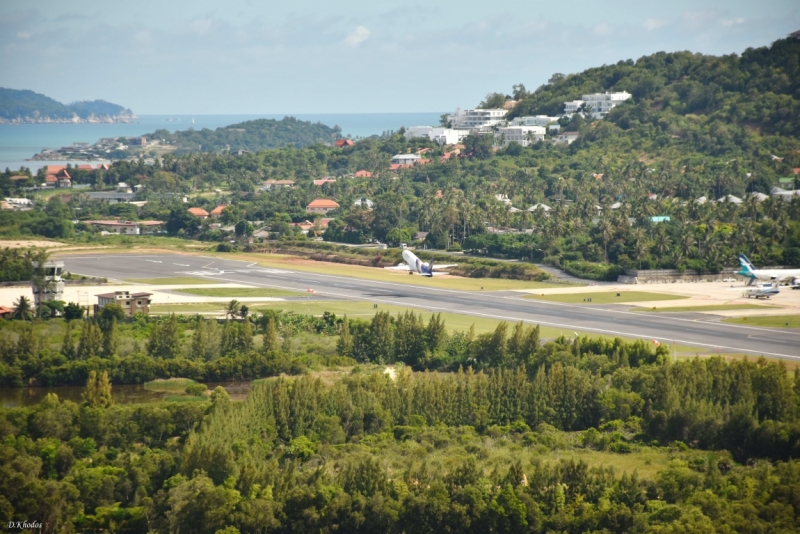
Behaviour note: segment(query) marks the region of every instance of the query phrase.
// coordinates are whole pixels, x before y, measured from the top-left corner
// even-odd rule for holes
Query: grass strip
[[[800,328],[800,315],[771,315],[769,316],[757,316],[739,317],[726,319],[722,322],[738,324],[744,324],[752,326],[784,328]]]
[[[305,293],[288,290],[269,288],[181,288],[173,290],[177,292],[199,296],[212,297],[238,298],[243,297],[290,297],[305,296]]]

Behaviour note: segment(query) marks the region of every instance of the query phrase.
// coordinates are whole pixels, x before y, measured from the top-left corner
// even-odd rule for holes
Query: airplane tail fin
[[[739,261],[741,266],[741,270],[737,274],[744,277],[755,278],[753,271],[755,270],[754,267],[747,257],[743,254],[739,254]]]
[[[427,269],[428,273],[427,271],[428,276],[433,276],[433,270],[434,260],[432,259],[429,263]]]

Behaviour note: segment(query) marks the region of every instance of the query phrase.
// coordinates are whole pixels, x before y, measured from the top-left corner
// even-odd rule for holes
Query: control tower
[[[62,300],[64,288],[64,282],[62,278],[62,274],[64,269],[64,261],[47,260],[44,264],[42,271],[42,276],[34,276],[31,283],[34,296],[34,304],[37,310],[41,302],[47,302],[57,300]],[[33,267],[35,272],[39,270],[39,266],[38,262],[33,262]]]

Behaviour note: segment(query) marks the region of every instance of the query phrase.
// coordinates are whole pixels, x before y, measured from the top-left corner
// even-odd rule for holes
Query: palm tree
[[[32,319],[33,315],[33,307],[30,301],[26,296],[22,295],[14,305],[14,311],[12,317],[16,319],[27,320]]]
[[[241,308],[241,303],[234,299],[229,302],[226,309],[226,318],[228,317],[232,318],[236,317],[239,313]]]

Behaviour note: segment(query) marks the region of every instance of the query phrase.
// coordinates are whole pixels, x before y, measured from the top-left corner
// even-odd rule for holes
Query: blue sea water
[[[263,118],[282,119],[286,114],[267,115],[141,115],[138,121],[124,124],[0,124],[0,169],[8,168],[16,170],[23,166],[28,167],[34,172],[47,164],[59,164],[64,162],[25,161],[45,148],[57,148],[79,142],[96,143],[100,138],[143,135],[162,128],[171,131],[190,129],[214,129],[248,120]],[[324,114],[293,114],[300,120],[323,123],[329,126],[339,126],[344,134],[353,137],[366,137],[372,135],[379,135],[388,130],[398,130],[401,126],[438,125],[440,112],[421,112],[417,113]]]

